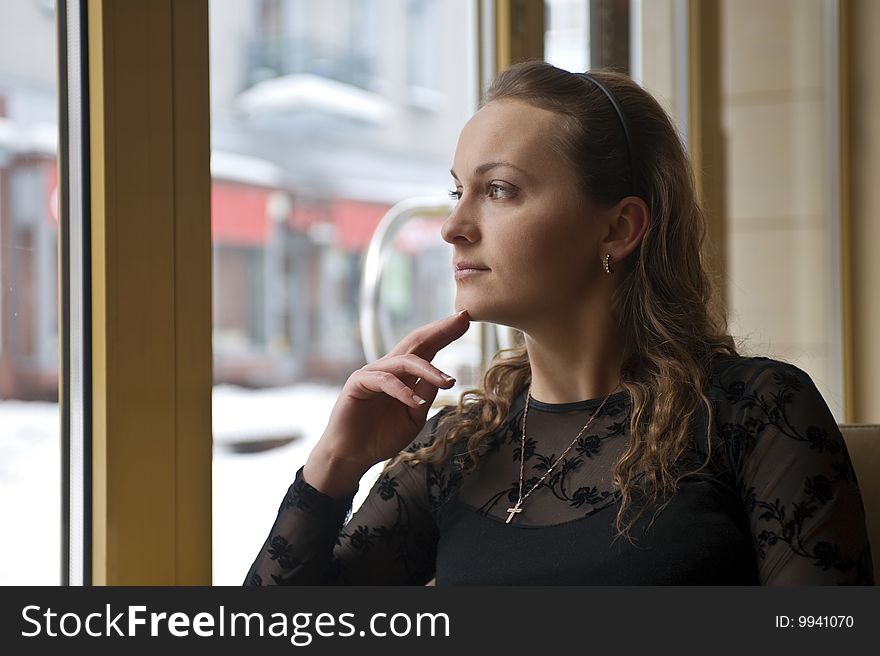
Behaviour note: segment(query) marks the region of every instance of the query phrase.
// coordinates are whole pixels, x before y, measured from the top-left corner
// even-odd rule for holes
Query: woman
[[[482,107],[462,129],[452,169],[457,205],[442,227],[442,237],[454,247],[457,314],[414,331],[389,354],[353,373],[345,384],[322,437],[291,486],[244,584],[424,584],[436,576],[436,584],[642,585],[727,584],[873,584],[873,568],[860,493],[845,445],[831,413],[807,374],[792,365],[767,358],[740,356],[713,301],[701,257],[704,228],[688,160],[672,123],[655,100],[626,76],[608,71],[575,75],[537,61],[515,65],[496,78]],[[426,420],[437,391],[455,382],[430,363],[438,351],[465,333],[470,319],[519,328],[525,342],[497,355],[479,388]],[[391,458],[361,507],[346,521],[361,476],[374,464]]]

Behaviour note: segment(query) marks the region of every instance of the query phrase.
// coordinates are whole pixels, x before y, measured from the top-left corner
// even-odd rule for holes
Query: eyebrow
[[[481,164],[474,169],[474,175],[477,176],[481,175],[492,169],[499,167],[508,167],[518,171],[527,177],[532,177],[528,172],[512,163],[504,161],[496,161],[494,162],[488,162]],[[450,170],[451,175],[458,181],[458,177],[452,168]]]

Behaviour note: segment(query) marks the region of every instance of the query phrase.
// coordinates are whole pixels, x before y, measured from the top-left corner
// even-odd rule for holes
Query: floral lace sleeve
[[[438,533],[431,510],[427,470],[428,466],[399,463],[381,474],[360,507],[347,521],[355,493],[342,501],[323,494],[304,480],[300,469],[279,507],[278,514],[270,532],[245,578],[244,585],[422,585],[434,576]],[[442,410],[427,420],[424,428],[406,450],[411,452],[433,440]]]
[[[873,563],[867,536],[863,504],[855,473],[844,441],[833,415],[813,382],[805,372],[790,364],[769,360],[770,364],[759,371],[750,383],[737,389],[740,431],[738,462],[744,504],[749,517],[761,584],[768,585],[873,585]]]

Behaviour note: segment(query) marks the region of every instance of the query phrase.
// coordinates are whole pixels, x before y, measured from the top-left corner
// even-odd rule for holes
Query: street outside
[[[213,396],[214,451],[213,468],[213,585],[240,585],[274,522],[280,504],[297,471],[319,439],[341,387],[305,384],[253,391],[230,386],[215,386]],[[4,538],[0,543],[0,585],[59,585],[61,581],[61,452],[58,405],[51,403],[1,401],[0,406],[0,523],[4,528]],[[356,511],[381,471],[381,462],[365,474],[352,506]],[[261,446],[286,441],[291,441],[262,451]]]

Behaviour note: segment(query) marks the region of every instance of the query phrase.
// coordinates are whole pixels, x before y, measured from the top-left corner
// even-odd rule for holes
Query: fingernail
[[[462,310],[457,313],[458,318],[464,316],[467,312],[467,310]]]
[[[446,374],[442,374],[442,377],[448,382],[455,382],[456,379],[453,377]]]
[[[419,405],[425,404],[426,400],[422,398],[415,394],[413,394],[412,397]]]

